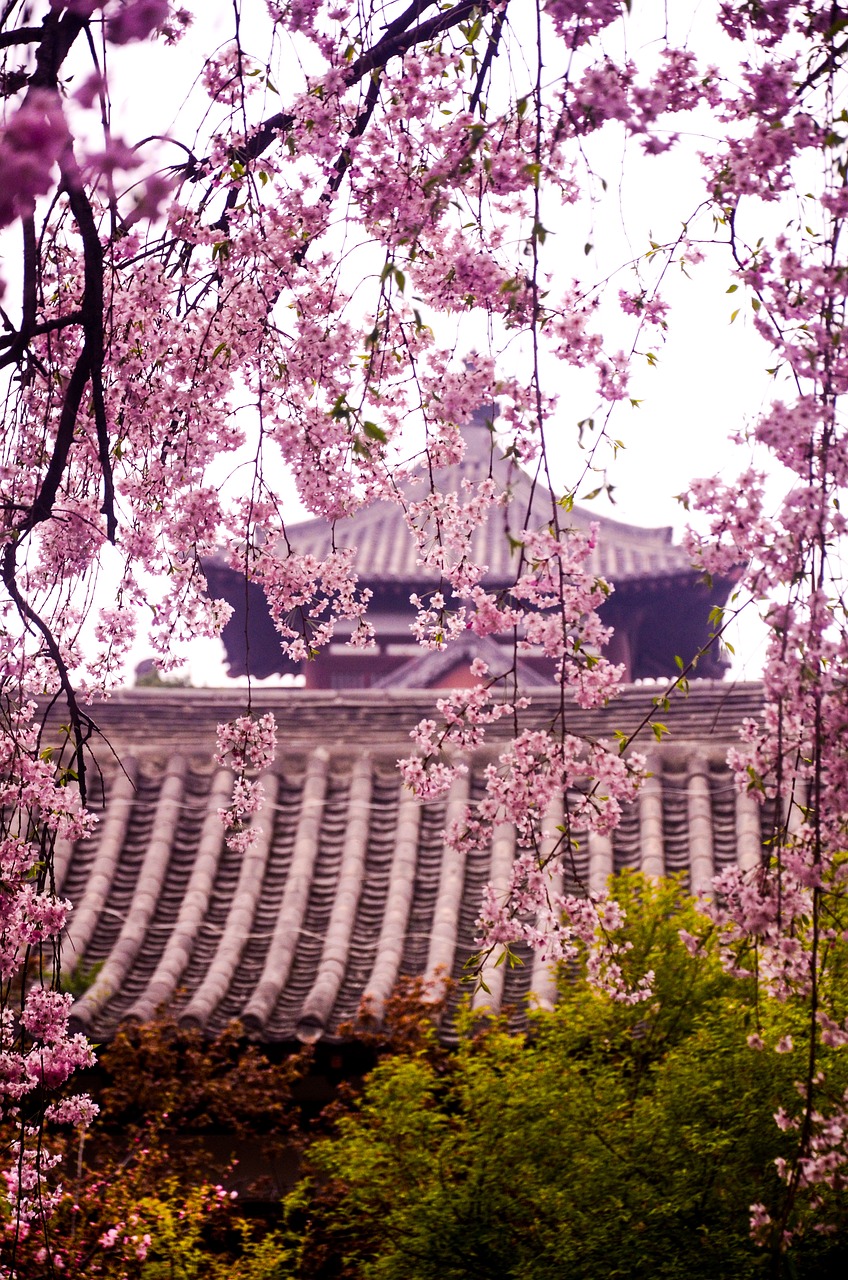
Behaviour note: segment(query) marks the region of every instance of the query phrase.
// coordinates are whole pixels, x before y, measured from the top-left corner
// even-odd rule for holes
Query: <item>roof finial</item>
[[[498,405],[493,401],[481,405],[473,411],[469,419],[459,427],[466,446],[465,457],[466,461],[489,459],[493,448],[494,425],[499,413]],[[477,366],[473,354],[462,362],[467,373],[473,373]]]
[[[467,422],[460,427],[460,432],[465,442],[465,461],[489,459],[495,446],[494,437],[494,425],[499,411],[496,403],[487,403],[474,410]]]

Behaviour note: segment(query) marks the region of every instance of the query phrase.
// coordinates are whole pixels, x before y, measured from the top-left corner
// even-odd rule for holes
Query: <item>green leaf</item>
[[[749,779],[747,790],[750,792],[755,791],[765,795],[765,785],[763,777],[755,770],[754,766],[749,764],[746,770]]]

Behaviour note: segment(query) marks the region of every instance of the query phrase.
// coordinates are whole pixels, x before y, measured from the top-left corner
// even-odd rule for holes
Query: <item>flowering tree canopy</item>
[[[618,907],[562,896],[555,867],[569,855],[571,820],[607,833],[645,770],[626,740],[587,744],[569,733],[569,705],[598,706],[613,698],[622,673],[602,655],[608,635],[596,612],[613,586],[590,572],[591,540],[569,528],[580,475],[556,485],[549,434],[561,368],[582,372],[590,467],[616,444],[613,422],[635,360],[652,364],[674,318],[663,290],[672,264],[692,273],[707,253],[742,299],[771,355],[775,402],[740,441],[776,462],[752,464],[738,482],[695,481],[687,501],[708,515],[690,548],[706,573],[735,572],[769,626],[765,720],[748,726],[735,758],[740,786],[775,802],[769,857],[755,877],[724,873],[703,927],[720,931],[729,970],[756,972],[772,993],[805,1004],[808,1026],[783,1220],[754,1213],[757,1233],[779,1251],[791,1237],[799,1204],[845,1176],[847,1118],[817,1068],[816,1047],[848,1041],[831,978],[846,939],[840,915],[846,824],[846,630],[840,554],[847,459],[841,403],[846,378],[844,222],[848,209],[844,82],[848,14],[829,0],[723,0],[714,10],[715,67],[662,15],[639,64],[629,55],[630,0],[384,0],[233,0],[228,38],[198,66],[185,66],[192,12],[166,0],[6,0],[0,13],[4,118],[0,212],[5,257],[0,364],[5,369],[0,550],[2,730],[2,1061],[0,1106],[21,1125],[17,1154],[8,1175],[13,1235],[44,1211],[38,1178],[49,1160],[39,1136],[46,1091],[63,1082],[89,1050],[66,1033],[67,1005],[48,954],[69,908],[50,891],[52,844],[87,831],[86,748],[97,728],[90,707],[118,679],[139,625],[149,625],[161,668],[177,663],[183,639],[220,633],[228,608],[205,594],[203,559],[219,551],[266,593],[282,646],[297,660],[320,651],[340,618],[353,621],[352,644],[369,644],[367,601],[345,550],[317,562],[290,547],[281,475],[291,476],[306,508],[332,522],[378,498],[403,501],[403,480],[415,471],[428,477],[463,453],[460,426],[480,404],[499,404],[497,447],[555,494],[542,526],[504,528],[518,555],[510,591],[489,594],[468,554],[469,533],[504,496],[491,481],[460,495],[432,491],[405,512],[423,563],[439,571],[442,589],[418,602],[420,643],[440,649],[466,628],[540,647],[557,663],[562,709],[545,732],[522,728],[519,690],[476,666],[478,685],[441,703],[441,720],[422,723],[404,778],[424,795],[447,788],[490,721],[514,717],[515,741],[489,773],[487,798],[450,836],[472,842],[503,820],[515,823],[521,847],[506,900],[490,893],[483,912],[484,946],[527,938],[556,959],[591,944],[593,979],[624,1001],[650,1000],[650,975],[625,983],[617,947]],[[595,136],[615,136],[650,164],[699,135],[700,186],[672,243],[645,242],[613,278],[593,279],[590,255],[563,274],[552,233],[582,201],[605,196],[590,162]],[[141,48],[159,76],[199,77],[170,135],[147,137],[143,108],[122,118],[112,101]],[[273,724],[251,718],[223,729],[220,751],[238,775],[226,821],[239,848],[251,838],[247,818],[262,801],[252,774],[273,750]],[[547,798],[570,798],[558,844],[541,836]],[[63,705],[64,741],[48,742],[41,727],[45,703]],[[55,1121],[84,1121],[91,1108],[84,1098],[53,1108]],[[699,655],[681,654],[681,688]],[[645,727],[664,732],[648,704]],[[106,605],[97,575],[110,574]]]

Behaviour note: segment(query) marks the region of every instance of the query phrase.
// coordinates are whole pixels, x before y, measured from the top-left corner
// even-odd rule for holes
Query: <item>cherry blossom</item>
[[[50,1207],[43,1183],[52,1158],[24,1111],[43,1092],[49,1123],[83,1122],[92,1110],[47,1099],[89,1052],[69,1031],[52,950],[71,906],[52,892],[53,844],[90,832],[86,769],[92,704],[118,683],[134,637],[148,632],[162,670],[169,671],[192,636],[221,634],[229,608],[208,596],[206,567],[216,555],[264,592],[286,656],[311,661],[341,633],[355,647],[370,644],[369,591],[358,580],[355,552],[335,536],[324,559],[298,554],[279,476],[291,474],[303,506],[332,525],[376,502],[400,503],[432,587],[417,598],[413,635],[424,648],[445,649],[468,633],[514,639],[512,671],[473,670],[474,686],[443,699],[417,729],[402,777],[423,797],[444,794],[495,725],[515,728],[504,750],[491,752],[484,797],[448,833],[456,845],[485,842],[500,821],[514,824],[520,848],[507,894],[488,893],[481,914],[481,946],[525,940],[551,960],[585,952],[593,979],[617,1001],[649,999],[651,975],[628,979],[615,905],[603,897],[560,895],[550,881],[578,830],[608,834],[647,770],[636,743],[583,741],[570,731],[570,708],[613,704],[623,673],[604,653],[611,637],[598,612],[616,586],[591,571],[596,533],[572,516],[579,479],[513,520],[509,483],[439,483],[441,468],[463,466],[464,425],[481,404],[500,407],[490,446],[555,490],[550,434],[561,396],[546,359],[582,373],[589,388],[583,420],[598,422],[589,467],[634,392],[637,365],[674,329],[667,269],[723,271],[765,345],[774,383],[758,422],[732,425],[751,460],[737,479],[694,478],[685,499],[694,517],[686,544],[704,573],[728,577],[758,605],[768,631],[763,718],[745,725],[732,757],[738,785],[760,801],[767,833],[762,867],[721,873],[705,906],[704,927],[718,930],[726,968],[807,1009],[811,1057],[840,1048],[847,1022],[822,955],[840,942],[848,793],[845,608],[841,551],[845,530],[845,182],[840,97],[844,58],[832,6],[820,0],[723,0],[714,10],[727,58],[717,69],[668,32],[644,66],[627,55],[630,6],[622,0],[539,0],[535,35],[515,0],[372,8],[315,0],[265,5],[286,79],[234,29],[198,78],[200,132],[144,145],[132,121],[110,120],[110,80],[129,42],[163,60],[191,16],[165,0],[41,0],[4,17],[0,219],[22,265],[0,336],[5,398],[0,555],[0,867],[0,1101],[19,1121],[18,1160],[5,1176],[18,1232]],[[633,264],[597,280],[590,260],[561,280],[554,234],[597,182],[588,157],[595,137],[622,139],[649,163],[696,133],[704,137],[698,210],[684,209],[674,243],[636,245]],[[754,1236],[783,1249],[816,1186],[843,1176],[845,1105],[827,1101],[812,1067],[800,1091],[799,1160],[787,1169],[782,1219],[752,1206]],[[257,832],[262,772],[274,759],[274,723],[251,713],[219,730],[219,760],[233,772],[232,802],[221,811],[232,848],[244,851]],[[546,727],[528,726],[515,672],[530,648],[554,660],[561,713]],[[502,529],[515,556],[513,581],[492,586],[472,547],[485,524]],[[94,583],[107,556],[120,561],[116,590],[103,602]],[[552,845],[544,814],[561,801],[564,821]],[[25,975],[18,1017],[11,1017],[11,985]],[[123,1223],[124,1231],[143,1262],[147,1241]],[[604,334],[610,296],[619,328]],[[45,986],[30,978],[39,951]]]

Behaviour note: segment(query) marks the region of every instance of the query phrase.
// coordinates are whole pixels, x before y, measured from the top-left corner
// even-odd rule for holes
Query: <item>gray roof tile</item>
[[[479,800],[492,747],[473,753],[468,776],[445,801],[422,804],[402,790],[393,762],[408,745],[408,730],[432,705],[423,695],[268,693],[256,709],[276,711],[281,745],[277,762],[263,776],[267,805],[257,819],[261,835],[245,856],[228,850],[215,812],[227,801],[232,775],[212,763],[215,723],[241,710],[232,693],[180,690],[121,694],[97,713],[100,724],[124,765],[106,774],[102,819],[95,837],[61,853],[61,890],[76,900],[63,950],[64,967],[102,965],[89,990],[74,1004],[73,1022],[99,1040],[110,1036],[123,1018],[148,1018],[160,1007],[212,1033],[239,1017],[251,1034],[271,1041],[335,1039],[366,997],[377,1017],[399,976],[460,977],[473,950],[482,886],[490,879],[505,883],[515,851],[514,831],[502,825],[488,848],[461,857],[445,848],[441,832],[466,798]],[[752,797],[737,794],[723,756],[743,716],[759,714],[758,686],[727,687],[705,680],[663,715],[672,736],[653,750],[653,776],[610,838],[575,830],[576,849],[560,876],[567,891],[602,885],[610,871],[639,866],[649,874],[680,873],[693,889],[705,887],[714,871],[734,860],[752,867],[762,854],[761,811]],[[487,968],[488,994],[477,992],[475,1005],[519,1003],[531,988],[543,1003],[554,995],[545,963],[529,954],[524,968]],[[608,712],[574,712],[574,730],[600,736],[615,724],[634,725],[650,706],[652,689],[633,687]],[[530,716],[540,725],[557,709],[556,694],[535,692]],[[551,845],[562,817],[562,800],[545,817]],[[451,1039],[449,1015],[442,1034]]]

